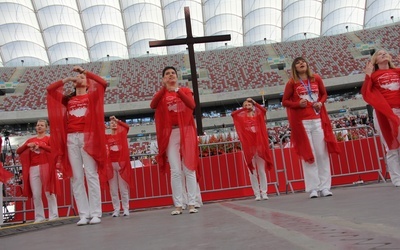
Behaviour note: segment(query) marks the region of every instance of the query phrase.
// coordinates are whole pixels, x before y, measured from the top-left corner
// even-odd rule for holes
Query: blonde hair
[[[298,61],[304,61],[306,63],[307,67],[307,71],[306,71],[308,78],[313,79],[314,77],[314,76],[309,66],[309,63],[302,57],[296,57],[292,63],[291,68],[292,79],[293,77],[294,82],[298,82],[299,80],[300,79],[296,70],[296,65]]]
[[[386,52],[389,56],[390,60],[389,58],[388,64],[389,68],[395,68],[394,64],[393,64],[391,55],[384,49],[380,49],[378,50],[373,54],[371,58],[371,62],[374,66],[375,70],[378,70],[379,68],[378,64],[376,63],[377,57],[379,52],[382,51]]]
[[[40,122],[44,122],[47,129],[48,125],[48,121],[44,119],[40,119],[36,121],[38,122],[36,124]]]
[[[254,104],[252,102],[245,100],[242,105],[243,109],[244,108],[246,103],[251,103],[254,108]]]

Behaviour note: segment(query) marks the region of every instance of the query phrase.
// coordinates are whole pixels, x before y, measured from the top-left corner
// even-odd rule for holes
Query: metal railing
[[[199,160],[200,164],[198,176],[198,180],[202,196],[204,201],[210,201],[251,196],[253,195],[248,169],[241,148],[240,142],[236,140],[204,144],[199,144]],[[330,156],[332,179],[332,186],[357,184],[363,181],[385,181],[384,175],[385,163],[384,151],[378,136],[373,133],[373,129],[368,126],[334,129],[335,134],[347,132],[350,140],[338,142],[342,154]],[[170,172],[162,174],[155,160],[155,154],[139,154],[134,156],[131,172],[133,181],[130,187],[130,201],[131,209],[136,209],[172,205],[170,178]],[[275,193],[277,195],[286,191],[304,190],[304,181],[301,161],[292,147],[285,147],[284,142],[288,136],[284,136],[278,144],[271,143],[271,155],[273,159],[274,167],[267,174],[269,194]],[[15,203],[15,211],[9,214],[5,213],[4,217],[13,222],[23,222],[33,218],[33,205],[31,199],[22,196],[22,184],[19,177],[20,166],[11,166],[11,170],[16,176],[13,180],[5,184],[8,192],[4,200],[9,203]],[[69,180],[60,180],[62,193],[57,197],[60,216],[68,216],[76,213]],[[102,193],[103,212],[112,211],[111,199],[108,188],[103,188]]]

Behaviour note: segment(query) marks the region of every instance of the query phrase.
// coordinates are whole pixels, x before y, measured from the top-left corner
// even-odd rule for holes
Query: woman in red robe
[[[382,138],[387,152],[386,156],[388,169],[392,182],[395,186],[400,187],[400,135],[399,131],[400,127],[400,68],[396,68],[392,62],[392,58],[388,52],[384,50],[377,50],[374,54],[364,70],[366,74],[365,80],[361,90],[364,100],[374,108],[374,124]]]
[[[102,214],[99,176],[106,176],[105,172],[107,163],[106,150],[106,144],[104,128],[104,95],[107,84],[105,80],[98,76],[85,70],[79,66],[76,66],[72,69],[79,74],[53,83],[46,88],[48,93],[47,100],[48,112],[50,124],[51,140],[53,158],[56,162],[57,168],[61,170],[64,178],[71,178],[72,187],[80,218],[77,225],[96,224],[100,223]],[[69,95],[63,95],[63,85],[71,83],[76,91]],[[86,192],[84,181],[85,177],[88,188],[88,195]],[[107,181],[105,177],[102,180]]]
[[[286,107],[291,130],[291,140],[293,147],[301,159],[302,162],[306,192],[310,192],[310,198],[316,198],[319,196],[318,191],[324,197],[332,196],[331,187],[331,175],[330,168],[329,153],[339,153],[339,150],[324,103],[327,98],[327,92],[320,76],[312,73],[308,63],[304,58],[299,57],[294,59],[291,67],[292,77],[286,84],[282,100],[282,105]]]
[[[189,88],[178,86],[177,70],[173,67],[169,66],[164,68],[162,75],[163,77],[163,87],[154,96],[151,102],[150,107],[155,110],[155,120],[157,139],[159,150],[156,160],[162,171],[166,171],[170,167],[171,175],[172,196],[175,208],[170,214],[175,215],[182,214],[183,200],[183,188],[187,188],[188,198],[188,206],[190,214],[199,212],[195,207],[196,193],[197,184],[196,177],[196,171],[198,167],[199,159],[198,141],[193,116],[193,111],[195,107],[195,103],[192,92]],[[182,173],[186,178],[186,187],[182,187]]]
[[[109,159],[109,167],[113,176],[109,181],[110,192],[114,211],[112,215],[114,217],[118,217],[120,213],[120,207],[119,192],[121,196],[121,202],[123,210],[123,216],[129,216],[129,190],[131,175],[131,166],[130,157],[127,139],[127,135],[129,130],[129,125],[119,120],[114,116],[110,116],[110,124],[111,134],[107,134],[106,136]]]
[[[268,200],[267,191],[267,177],[265,168],[271,169],[273,165],[270,154],[268,134],[266,128],[265,120],[266,114],[266,109],[257,103],[253,99],[249,98],[243,103],[243,108],[232,112],[232,116],[236,130],[238,134],[249,170],[250,178],[256,201],[260,201],[261,199]]]
[[[38,120],[36,126],[37,136],[30,138],[21,146],[17,149],[16,153],[20,155],[22,166],[24,189],[24,196],[28,197],[33,199],[35,220],[35,223],[41,222],[45,220],[44,208],[42,200],[42,189],[44,190],[47,199],[49,212],[49,220],[54,220],[58,218],[58,213],[57,200],[55,195],[56,177],[56,172],[54,166],[49,165],[50,159],[50,137],[46,133],[48,126],[47,120]]]

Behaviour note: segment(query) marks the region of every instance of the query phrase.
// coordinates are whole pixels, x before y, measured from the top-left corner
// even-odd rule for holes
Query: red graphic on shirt
[[[81,98],[81,96],[71,98],[68,103],[68,112],[70,116],[81,117],[82,117],[85,115],[88,105],[88,99],[86,94],[86,98]]]
[[[392,91],[398,91],[400,88],[400,78],[398,74],[394,72],[388,72],[383,74],[377,78],[377,82],[381,88]]]
[[[180,112],[184,111],[185,106],[181,99],[176,97],[176,95],[172,94],[166,96],[166,101],[168,109],[168,111],[176,112]]]
[[[318,99],[319,92],[318,85],[316,84],[311,83],[310,85],[311,89],[311,98],[308,92],[306,87],[300,83],[300,85],[296,88],[296,92],[299,97],[303,99],[305,99],[310,102],[316,102]]]

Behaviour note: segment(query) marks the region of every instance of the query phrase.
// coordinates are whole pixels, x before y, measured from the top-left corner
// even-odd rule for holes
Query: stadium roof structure
[[[195,37],[227,34],[231,34],[231,41],[195,45],[195,51],[212,50],[227,47],[234,47],[291,41],[332,35],[380,26],[400,20],[400,0],[0,0],[0,66],[8,67],[27,66],[39,66],[63,64],[75,64],[111,60],[117,60],[152,55],[160,55],[186,53],[186,45],[167,47],[149,48],[149,41],[182,38],[186,37],[184,14],[184,7],[189,5],[192,21],[192,32]]]

